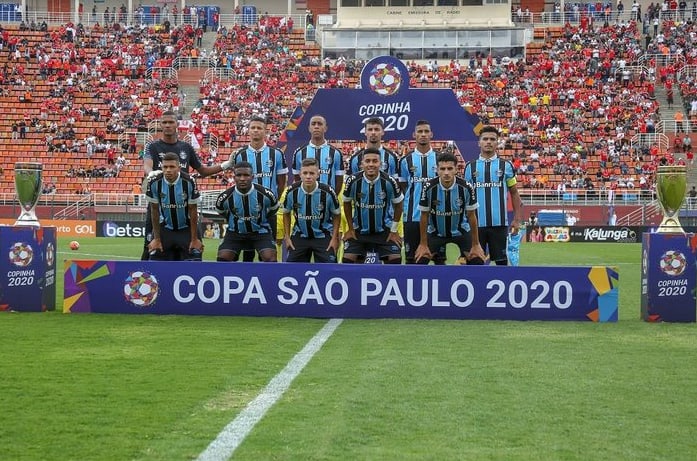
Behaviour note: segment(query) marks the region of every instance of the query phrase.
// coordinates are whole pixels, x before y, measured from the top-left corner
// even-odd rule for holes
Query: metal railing
[[[205,56],[205,58],[199,57],[193,57],[179,56],[174,59],[172,64],[174,68],[179,69],[205,68],[209,68],[214,66],[214,61]]]
[[[682,122],[676,120],[664,119],[659,122],[656,126],[656,131],[660,133],[665,133],[676,134],[680,132],[691,132],[694,128],[693,124],[687,116]],[[666,140],[668,139],[666,136]]]
[[[165,79],[178,80],[178,75],[177,70],[173,67],[153,67],[146,70],[145,74],[147,78],[151,79],[154,73],[158,74],[160,79]]]
[[[82,197],[77,201],[68,205],[54,214],[54,219],[71,219],[78,218],[82,210],[91,207],[92,203],[92,198],[88,195]]]
[[[690,79],[694,80],[697,79],[697,65],[685,65],[678,70],[676,74],[677,80],[679,82],[683,82]]]
[[[651,146],[658,143],[658,148],[665,152],[670,148],[670,142],[667,136],[657,128],[656,132],[652,133],[640,133],[633,136],[630,142],[630,147],[633,151],[640,147],[647,146]]]
[[[219,68],[210,68],[205,72],[204,76],[208,81],[219,80],[223,81],[231,79],[235,73],[232,69],[223,68],[217,67]]]

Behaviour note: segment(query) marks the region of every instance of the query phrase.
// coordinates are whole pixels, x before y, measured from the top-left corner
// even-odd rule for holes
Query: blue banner
[[[0,226],[0,244],[2,248],[4,257],[0,257],[0,272],[3,276],[0,280],[0,310],[15,311],[43,311],[55,309],[56,293],[56,227],[4,226]]]
[[[66,261],[64,279],[64,312],[82,312],[305,317],[324,318],[405,318],[539,320],[617,321],[618,297],[618,274],[615,268],[603,267],[420,266],[265,263],[99,261]]]
[[[478,132],[482,125],[478,116],[467,111],[461,105],[451,88],[410,88],[408,69],[400,60],[389,56],[379,56],[368,62],[362,70],[359,89],[340,88],[319,89],[300,119],[296,113],[291,119],[290,130],[282,140],[287,142],[286,154],[291,155],[295,150],[310,140],[309,123],[313,115],[321,115],[326,119],[328,128],[326,140],[365,140],[363,122],[372,117],[380,117],[384,122],[384,140],[412,140],[417,120],[424,119],[430,122],[434,140],[453,140],[465,160],[474,159],[479,154]]]
[[[697,318],[697,303],[695,299],[697,284],[697,269],[696,265],[697,243],[697,234],[657,233],[644,233],[642,243],[641,311],[643,320],[651,322],[695,322]]]

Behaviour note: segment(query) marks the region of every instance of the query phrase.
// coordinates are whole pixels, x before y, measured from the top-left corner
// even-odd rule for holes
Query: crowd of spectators
[[[201,80],[199,100],[184,131],[200,142],[202,158],[208,163],[246,141],[246,128],[251,117],[261,116],[270,120],[269,144],[276,144],[293,109],[308,104],[317,88],[355,86],[364,62],[340,58],[321,60],[317,54],[291,44],[292,23],[285,18],[263,17],[258,25],[235,25],[219,28],[214,48],[207,53],[197,44],[198,24],[187,23],[172,27],[168,32],[137,26],[87,27],[70,25],[43,32],[43,41],[31,42],[7,30],[0,30],[0,44],[19,65],[7,64],[0,70],[0,87],[18,94],[38,83],[51,86],[47,96],[41,99],[39,116],[16,121],[12,128],[12,139],[27,135],[25,129],[44,133],[47,151],[70,152],[106,163],[91,168],[71,167],[65,174],[71,177],[117,177],[126,160],[117,167],[116,149],[135,157],[137,148],[132,131],[147,132],[150,122],[167,110],[178,110],[183,98],[176,81],[161,71],[177,58],[202,57],[227,72],[228,80]],[[559,36],[548,36],[544,47],[526,60],[495,59],[479,53],[461,61],[408,63],[412,85],[451,87],[462,106],[479,115],[483,122],[499,125],[503,132],[501,152],[513,160],[523,188],[561,191],[572,189],[650,188],[652,174],[659,163],[683,162],[682,158],[654,143],[631,147],[632,135],[653,132],[662,115],[655,97],[655,85],[672,85],[682,64],[694,64],[697,54],[695,25],[691,22],[665,21],[647,41],[640,22],[619,20],[565,25]],[[697,75],[688,75],[678,85],[690,117],[697,117]],[[681,57],[663,62],[648,61],[645,72],[635,68],[643,54]],[[354,140],[340,144],[347,157],[362,146]],[[97,96],[92,104],[75,102],[77,97],[87,94]],[[408,140],[390,146],[401,153],[410,149]],[[682,153],[691,153],[691,141],[679,147]],[[91,121],[89,132],[74,128]],[[230,179],[221,175],[217,180],[224,186]],[[217,146],[205,140],[217,138]]]

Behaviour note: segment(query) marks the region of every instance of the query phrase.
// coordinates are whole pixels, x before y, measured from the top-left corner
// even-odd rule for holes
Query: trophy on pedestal
[[[20,214],[15,224],[17,226],[30,226],[41,227],[35,212],[35,208],[42,192],[42,178],[43,166],[41,163],[25,162],[17,162],[14,169],[15,177],[15,187],[18,201],[22,209]]]
[[[660,166],[657,168],[656,181],[656,189],[658,201],[663,213],[663,219],[656,232],[659,233],[685,233],[678,219],[678,215],[686,194],[686,166]]]

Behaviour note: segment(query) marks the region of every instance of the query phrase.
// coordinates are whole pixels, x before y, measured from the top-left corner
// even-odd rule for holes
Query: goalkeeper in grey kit
[[[178,140],[177,127],[177,118],[174,112],[168,111],[163,113],[160,122],[162,133],[161,139],[148,144],[145,149],[143,162],[145,176],[143,191],[147,191],[147,180],[155,175],[161,173],[162,160],[166,153],[175,153],[178,157],[182,173],[188,173],[190,168],[195,170],[203,177],[211,176],[232,167],[232,163],[229,159],[218,165],[204,166],[192,145],[187,142]],[[145,233],[145,240],[141,260],[150,260],[150,251],[148,247],[153,237],[153,231],[151,219],[150,206],[146,211]]]

